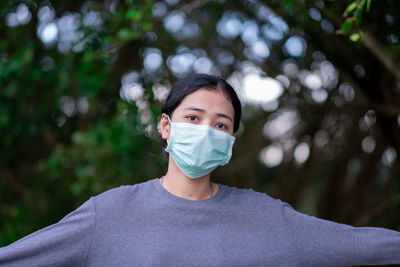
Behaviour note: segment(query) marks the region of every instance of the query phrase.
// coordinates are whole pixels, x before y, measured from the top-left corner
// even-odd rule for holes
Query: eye
[[[197,116],[193,115],[190,115],[186,116],[187,119],[191,121],[196,121],[198,119]]]
[[[227,130],[228,128],[225,124],[221,123],[217,123],[216,126],[218,128]]]

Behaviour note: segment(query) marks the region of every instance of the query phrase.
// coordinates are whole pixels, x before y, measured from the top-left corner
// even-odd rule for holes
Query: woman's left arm
[[[395,231],[383,228],[369,227],[354,227],[306,215],[296,211],[290,206],[284,203],[282,207],[283,216],[292,237],[294,246],[299,253],[298,255],[303,263],[308,266],[343,266],[366,265],[400,264],[400,232]]]

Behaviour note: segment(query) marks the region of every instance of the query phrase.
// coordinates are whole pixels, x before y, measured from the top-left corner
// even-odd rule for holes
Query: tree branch
[[[359,27],[359,31],[363,33],[362,35],[361,41],[370,51],[382,64],[396,79],[400,81],[400,68],[393,59],[389,57],[385,51],[385,49],[373,36],[373,35],[366,30]],[[328,9],[316,6],[324,16],[335,23],[337,28],[340,28],[341,22],[342,24],[342,19]]]
[[[187,14],[192,12],[194,10],[206,4],[209,0],[195,0],[197,1],[193,1],[189,4],[187,4],[180,9],[183,12]]]
[[[373,35],[368,32],[364,30],[363,29],[363,34],[361,40],[366,47],[373,53],[384,66],[396,79],[400,81],[400,69],[397,65],[385,52],[385,50],[381,45],[373,36]]]

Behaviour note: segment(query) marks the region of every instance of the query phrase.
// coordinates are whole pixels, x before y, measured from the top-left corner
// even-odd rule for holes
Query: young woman
[[[392,264],[400,263],[400,233],[388,229],[368,227],[357,228],[312,217],[297,212],[287,204],[262,193],[215,184],[210,181],[210,173],[219,166],[228,163],[241,115],[241,107],[237,96],[231,86],[221,79],[213,76],[196,74],[189,76],[175,84],[162,110],[160,125],[161,137],[165,140],[164,151],[169,160],[168,170],[163,177],[132,186],[123,186],[93,197],[76,210],[57,223],[34,233],[0,250],[0,266],[338,266]]]

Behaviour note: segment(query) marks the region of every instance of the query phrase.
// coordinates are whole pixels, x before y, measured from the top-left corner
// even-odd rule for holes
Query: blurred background
[[[209,73],[227,79],[236,90],[243,103],[243,116],[231,163],[216,170],[212,179],[216,182],[263,192],[287,202],[299,211],[327,219],[358,226],[379,226],[400,230],[400,55],[400,1],[278,0],[207,0],[184,1],[176,0],[131,0],[77,1],[1,0],[0,13],[0,246],[6,245],[36,230],[56,222],[92,196],[121,185],[138,183],[161,176],[166,170],[167,162],[162,156],[157,124],[161,107],[173,83],[188,73]]]

